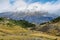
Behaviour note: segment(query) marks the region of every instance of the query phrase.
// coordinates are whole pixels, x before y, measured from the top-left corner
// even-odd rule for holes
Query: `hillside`
[[[36,26],[34,25],[36,24],[29,23],[28,21],[22,20],[14,20],[7,18],[0,18],[0,40],[54,40],[58,39],[59,40],[59,37],[53,36],[48,35],[37,31],[31,30],[28,29]],[[49,37],[48,38],[48,36],[49,36]]]
[[[12,26],[16,25],[21,26],[24,28],[32,27],[36,26],[34,24],[27,22],[29,21],[21,20],[15,20],[7,18],[0,18],[0,24],[3,24],[11,27]]]
[[[58,17],[48,22],[42,23],[38,26],[33,29],[32,27],[32,30],[40,31],[44,33],[46,33],[50,35],[52,35],[59,36],[60,38],[60,17]]]

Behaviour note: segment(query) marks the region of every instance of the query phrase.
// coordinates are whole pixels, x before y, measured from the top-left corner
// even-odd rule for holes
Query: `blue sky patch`
[[[50,2],[54,1],[52,2],[55,2],[58,0],[24,0],[28,3],[32,3],[37,2],[43,3]]]
[[[9,0],[9,1],[12,6],[15,2],[15,0]]]

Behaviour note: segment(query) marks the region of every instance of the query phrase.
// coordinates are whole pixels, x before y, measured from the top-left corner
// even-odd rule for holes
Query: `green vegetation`
[[[29,21],[21,20],[10,20],[15,24],[21,26],[24,28],[33,27],[35,27],[35,25],[31,23],[27,22]]]
[[[28,21],[24,20],[16,20],[4,18],[0,18],[0,22],[1,20],[3,23],[4,25],[4,21],[9,27],[10,25],[10,28],[13,24],[16,25],[22,26],[23,28],[34,27],[35,27],[35,24],[29,23]],[[3,21],[2,21],[2,20],[3,20]]]
[[[0,21],[3,21],[4,19],[5,18],[0,18]]]
[[[51,21],[55,23],[60,21],[60,16],[52,20]]]

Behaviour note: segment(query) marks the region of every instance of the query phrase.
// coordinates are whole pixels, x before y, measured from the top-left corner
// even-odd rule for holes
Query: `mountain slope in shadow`
[[[33,28],[31,28],[31,30],[42,31],[40,32],[46,33],[51,35],[60,36],[60,17],[58,17],[48,22],[41,23],[41,24]]]

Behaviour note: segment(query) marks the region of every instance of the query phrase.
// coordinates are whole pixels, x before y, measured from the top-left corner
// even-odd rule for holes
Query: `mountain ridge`
[[[49,21],[53,19],[55,17],[50,16],[52,15],[48,16],[44,16],[45,14],[48,15],[50,15],[46,12],[42,12],[44,13],[39,12],[35,12],[33,15],[31,12],[31,15],[28,11],[27,13],[23,12],[3,12],[5,13],[0,13],[0,17],[6,17],[16,20],[25,20],[31,22],[33,22],[34,24],[34,22],[39,24],[40,23]]]

